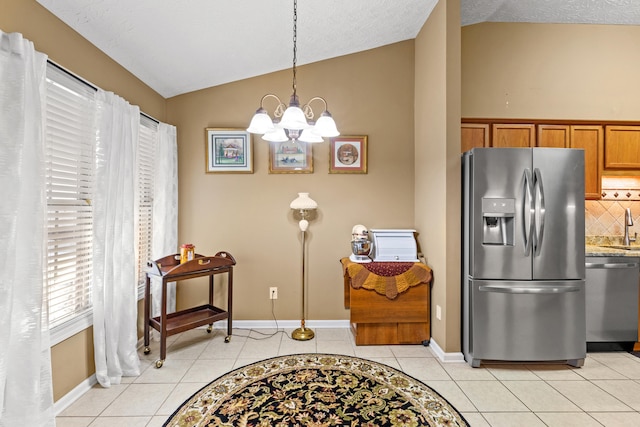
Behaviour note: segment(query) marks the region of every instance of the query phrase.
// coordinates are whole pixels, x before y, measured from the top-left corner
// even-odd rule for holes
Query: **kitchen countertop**
[[[634,257],[640,257],[640,247],[628,250],[624,249],[620,249],[605,247],[594,245],[586,245],[585,254],[587,256],[594,256],[609,257],[613,256]]]
[[[622,240],[620,237],[610,236],[586,236],[585,256],[600,256],[605,257],[609,256],[636,257],[640,257],[640,245],[635,242],[629,247],[631,249],[624,249],[609,247],[606,246],[610,245],[618,245],[622,246]]]

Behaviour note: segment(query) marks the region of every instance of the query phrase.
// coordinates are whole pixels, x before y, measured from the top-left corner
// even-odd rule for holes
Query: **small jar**
[[[192,244],[182,244],[180,250],[180,263],[182,264],[192,260],[195,258],[195,246]]]

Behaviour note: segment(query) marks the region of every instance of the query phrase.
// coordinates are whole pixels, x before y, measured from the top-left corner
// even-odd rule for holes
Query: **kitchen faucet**
[[[634,233],[634,237],[632,239],[629,235],[629,227],[634,225],[633,224],[633,219],[631,213],[630,208],[626,208],[625,211],[625,229],[623,245],[628,246],[629,246],[631,242],[635,242],[637,238],[637,232]]]

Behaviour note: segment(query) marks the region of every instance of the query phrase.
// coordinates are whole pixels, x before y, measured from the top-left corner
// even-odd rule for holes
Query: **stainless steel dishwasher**
[[[640,258],[634,257],[586,257],[585,263],[586,269],[586,334],[587,342],[614,342],[637,341],[638,335],[638,308],[640,269]]]

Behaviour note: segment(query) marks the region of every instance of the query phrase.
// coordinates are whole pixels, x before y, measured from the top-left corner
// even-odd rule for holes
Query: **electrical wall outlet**
[[[269,290],[269,299],[278,299],[278,288],[276,287],[270,287]]]
[[[437,320],[441,320],[442,315],[441,310],[442,312],[441,307],[440,305],[436,305],[436,316]]]

